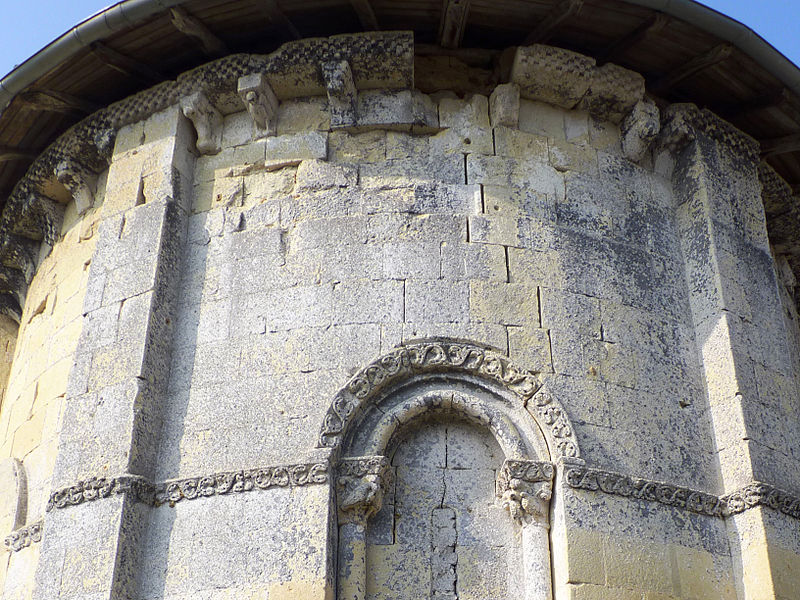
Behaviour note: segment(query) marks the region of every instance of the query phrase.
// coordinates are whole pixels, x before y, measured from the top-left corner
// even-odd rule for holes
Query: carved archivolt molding
[[[324,419],[318,442],[319,447],[339,448],[350,424],[376,397],[385,387],[416,375],[441,372],[460,373],[472,375],[499,385],[513,393],[529,411],[536,416],[542,429],[550,438],[559,457],[577,458],[580,454],[574,431],[562,406],[543,389],[537,374],[514,365],[508,358],[498,352],[465,342],[432,341],[410,344],[400,347],[377,359],[356,374],[334,398]]]
[[[42,537],[42,521],[40,520],[26,526],[15,530],[9,535],[4,538],[4,545],[7,550],[11,552],[16,552],[30,546],[31,544],[40,542]]]
[[[507,510],[514,521],[520,524],[534,523],[544,526],[548,526],[549,516],[549,503],[552,496],[552,486],[555,470],[553,463],[518,460],[506,460],[499,473],[496,484],[496,494],[503,507]]]

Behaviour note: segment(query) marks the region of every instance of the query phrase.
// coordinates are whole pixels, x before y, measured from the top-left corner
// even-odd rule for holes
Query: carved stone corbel
[[[660,131],[660,112],[654,103],[643,100],[637,103],[631,111],[623,120],[621,126],[621,142],[623,154],[626,158],[634,162],[640,161],[644,156]]]
[[[277,127],[277,114],[279,102],[263,73],[254,73],[238,78],[238,93],[243,103],[247,109],[257,128],[269,136],[275,136]]]
[[[497,479],[496,486],[496,494],[503,507],[507,509],[513,520],[521,525],[532,523],[547,527],[549,520],[549,504],[552,494],[552,483],[554,475],[554,468],[551,463],[520,460],[505,460]]]
[[[390,475],[389,460],[383,456],[368,456],[342,459],[337,469],[338,473],[336,484],[339,523],[354,523],[365,524],[368,519],[379,511],[382,505],[384,489]]]
[[[79,215],[82,215],[90,209],[94,204],[97,179],[97,175],[88,168],[76,160],[64,159],[57,163],[54,169],[54,173],[57,179],[68,191],[75,201],[76,210]]]
[[[202,154],[216,154],[221,150],[222,140],[223,121],[221,113],[214,107],[203,92],[196,92],[181,99],[181,110],[186,117],[191,120],[197,133],[197,149]]]
[[[322,71],[325,82],[329,103],[330,119],[332,128],[354,126],[356,122],[357,91],[350,66],[347,61],[330,61],[322,64]]]

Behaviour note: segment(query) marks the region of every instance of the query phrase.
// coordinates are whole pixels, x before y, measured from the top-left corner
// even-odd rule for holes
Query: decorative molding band
[[[574,431],[563,408],[558,401],[543,389],[537,373],[519,367],[499,352],[465,342],[432,340],[401,346],[378,358],[356,374],[334,397],[328,410],[319,437],[318,447],[338,448],[346,434],[346,430],[363,408],[373,402],[378,394],[388,386],[418,374],[442,372],[463,373],[476,376],[503,386],[519,398],[523,406],[538,416],[539,424],[552,440],[561,457],[578,458],[580,454]]]
[[[152,505],[156,488],[151,482],[140,476],[126,474],[112,478],[94,477],[71,486],[54,491],[50,496],[46,508],[47,512],[105,498],[115,495],[128,494],[133,500]]]
[[[722,497],[722,501],[726,504],[727,515],[734,515],[739,514],[751,508],[762,506],[770,508],[795,519],[800,519],[800,497],[796,496],[767,484],[759,482],[754,482],[741,489]]]
[[[311,463],[282,466],[276,466],[229,472],[224,472],[206,476],[167,481],[159,484],[155,496],[155,505],[169,504],[171,506],[180,501],[231,493],[241,493],[259,489],[267,489],[275,487],[285,488],[328,483],[329,467],[327,463]]]
[[[584,467],[571,467],[566,471],[565,481],[569,487],[654,502],[686,510],[694,513],[717,518],[726,518],[759,506],[767,507],[793,518],[800,520],[800,497],[794,495],[764,483],[754,482],[730,494],[719,496],[676,485],[639,478],[604,470]]]
[[[177,501],[277,487],[292,487],[328,483],[328,463],[304,463],[300,464],[273,466],[244,470],[216,473],[208,475],[153,483],[140,476],[124,475],[112,478],[92,478],[53,492],[49,498],[46,510],[60,509],[121,494],[129,494],[134,501],[153,506],[165,504],[174,505]]]
[[[42,521],[41,519],[29,525],[15,530],[4,539],[4,546],[10,552],[16,552],[31,545],[31,544],[40,542],[42,537]]]

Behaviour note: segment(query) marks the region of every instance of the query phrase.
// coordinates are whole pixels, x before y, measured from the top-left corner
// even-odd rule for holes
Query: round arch
[[[428,410],[447,401],[443,397],[436,401],[431,397],[429,406],[419,405],[424,399],[418,398],[415,406],[395,408],[394,421],[390,418],[366,427],[361,426],[386,411],[378,409],[384,399],[394,395],[395,390],[420,382],[445,381],[483,389],[506,401],[492,405],[481,400],[486,394],[471,395],[476,401],[466,402],[460,399],[448,408],[494,425],[497,430],[493,432],[502,444],[504,429],[525,430],[525,422],[531,418],[541,431],[551,460],[579,459],[581,454],[574,430],[563,407],[542,384],[538,373],[521,368],[497,350],[469,342],[447,339],[419,340],[402,346],[376,359],[353,376],[350,380],[332,399],[323,422],[318,440],[318,447],[331,448],[336,456],[361,432],[369,431],[371,435],[387,436],[393,423],[402,423],[404,417],[419,411]],[[406,415],[403,410],[411,411]]]

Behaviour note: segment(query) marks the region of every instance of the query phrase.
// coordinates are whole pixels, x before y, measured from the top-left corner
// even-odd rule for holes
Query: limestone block
[[[466,163],[467,175],[467,183],[513,187],[522,187],[535,192],[543,193],[555,199],[563,198],[564,192],[564,185],[563,176],[548,164],[535,159],[527,160],[520,160],[495,156],[468,155]]]
[[[613,587],[648,590],[665,594],[677,594],[679,590],[674,590],[672,567],[670,557],[670,548],[666,545],[644,544],[643,540],[617,536],[603,539],[603,550],[606,561],[607,584]]]
[[[286,100],[280,103],[277,116],[277,135],[283,135],[316,130],[325,131],[330,129],[330,118],[327,99],[323,97],[312,97],[299,99]]]
[[[509,357],[517,364],[536,372],[548,373],[553,371],[549,335],[546,329],[527,327],[508,326],[508,333]]]
[[[642,595],[641,591],[607,587],[602,585],[586,584],[568,585],[569,593],[568,600],[641,600]]]
[[[507,334],[505,325],[486,323],[458,322],[426,322],[405,322],[402,327],[402,341],[407,342],[418,339],[444,336],[456,339],[475,340],[499,349],[503,352],[507,352]]]
[[[300,161],[308,159],[327,159],[327,133],[313,131],[294,134],[280,135],[266,138],[265,142],[266,154],[266,164],[268,169],[278,168],[292,164],[299,164]]]
[[[426,281],[419,281],[414,280],[406,282],[406,300],[405,317],[407,322],[423,323],[428,322],[444,323],[462,321],[470,312],[470,291],[467,283],[442,280]]]
[[[243,177],[244,188],[242,205],[246,207],[265,203],[273,206],[276,214],[279,210],[280,200],[291,192],[295,184],[297,169],[289,167],[278,170],[258,172]],[[275,223],[280,215],[275,214]]]
[[[383,245],[383,276],[390,279],[437,279],[440,275],[440,241],[399,241],[397,242],[389,242]]]
[[[255,132],[255,127],[253,121],[247,112],[239,112],[225,116],[223,120],[222,146],[226,148],[240,146],[250,143],[254,136]]]
[[[585,174],[595,174],[598,170],[598,165],[597,152],[592,146],[574,144],[569,142],[553,140],[549,145],[549,151],[550,163],[558,172],[576,171]]]
[[[347,187],[357,185],[358,173],[356,166],[344,164],[333,164],[319,160],[304,160],[298,167],[296,175],[296,188],[298,192],[309,190],[316,190]]]
[[[586,110],[598,119],[619,124],[622,120],[644,96],[645,90],[645,80],[640,74],[611,63],[607,63],[592,70],[590,86],[576,108]]]
[[[358,129],[371,128],[399,129],[405,131],[425,133],[435,130],[439,125],[437,109],[430,97],[415,90],[388,91],[384,90],[366,90],[359,93],[357,108],[358,119],[357,123]]]
[[[495,152],[497,156],[503,156],[519,159],[538,158],[543,161],[547,160],[548,152],[548,141],[545,136],[528,133],[501,125],[495,126],[494,133]]]
[[[415,158],[388,160],[382,163],[359,165],[359,182],[366,187],[388,187],[395,188],[412,183],[440,182],[450,184],[463,184],[465,181],[463,156],[452,154],[448,155]]]
[[[524,283],[501,283],[473,280],[469,282],[470,296],[470,316],[472,321],[495,323],[531,328],[539,328],[539,306],[537,285]]]
[[[543,102],[538,102],[525,99],[520,101],[519,124],[520,131],[540,135],[554,139],[566,139],[566,134],[564,120],[564,111],[559,108]]]
[[[345,131],[334,131],[329,134],[329,157],[332,162],[379,162],[386,159],[386,140],[387,132],[383,130],[376,130],[353,134]]]
[[[508,258],[509,282],[536,282],[551,287],[562,287],[566,284],[564,266],[557,252],[553,250],[541,250],[508,248]]]
[[[445,279],[462,280],[477,279],[491,281],[507,281],[507,273],[505,251],[503,247],[495,245],[470,243],[460,243],[445,241],[440,245],[441,265],[441,277]]]
[[[403,282],[397,281],[373,281],[360,279],[340,283],[333,286],[333,320],[334,324],[402,322],[403,318],[404,292]]]
[[[594,59],[565,49],[536,44],[532,46],[517,48],[511,68],[510,81],[519,85],[522,97],[555,105],[568,109],[574,108],[588,90],[595,65]]]
[[[491,127],[505,126],[514,129],[518,128],[519,122],[520,98],[520,91],[519,86],[513,83],[499,84],[491,94],[489,102],[490,106]]]
[[[621,154],[621,135],[619,127],[609,122],[602,121],[592,118],[589,123],[589,135],[591,145],[598,150],[617,154]]]
[[[554,200],[543,193],[539,193],[520,187],[515,187],[488,185],[483,185],[484,214],[491,216],[496,215],[506,217],[532,217],[555,225],[556,217],[555,204]]]
[[[548,287],[541,287],[540,292],[542,327],[550,329],[565,330],[572,330],[584,335],[600,338],[603,325],[601,321],[600,302],[597,298]],[[612,338],[612,341],[618,341]]]

